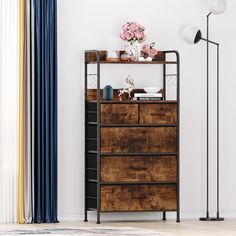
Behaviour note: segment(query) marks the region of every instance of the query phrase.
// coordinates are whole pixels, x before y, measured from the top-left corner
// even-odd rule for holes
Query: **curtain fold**
[[[35,184],[34,193],[34,219],[36,223],[45,222],[58,222],[57,217],[57,35],[57,9],[56,0],[47,1],[45,0],[34,0],[35,30],[35,110],[34,118],[35,126],[35,140],[34,153],[35,157],[34,168],[34,180]]]
[[[1,35],[0,44],[0,223],[17,223],[18,201],[18,134],[18,94],[19,84],[18,82],[19,70],[19,4],[18,0],[0,0],[0,37]]]
[[[18,185],[18,222],[20,223],[24,223],[23,216],[23,190],[24,192],[23,185],[23,175],[24,167],[23,163],[24,159],[24,15],[25,11],[24,7],[24,0],[20,0],[19,3],[20,4],[19,9],[20,14],[19,17],[20,36],[19,45],[19,135],[18,139],[19,147],[19,165],[18,170],[19,168]]]
[[[32,177],[33,173],[32,162],[33,158],[32,153],[32,129],[33,131],[32,122],[32,99],[33,101],[32,92],[32,72],[31,74],[32,68],[32,62],[33,60],[31,51],[35,50],[32,46],[31,35],[32,34],[31,27],[32,20],[31,15],[32,10],[31,7],[31,0],[25,0],[25,4],[24,9],[25,7],[24,30],[24,58],[23,62],[24,66],[24,148],[23,171],[23,220],[24,223],[31,223],[33,219],[33,215],[32,190],[33,192],[32,185]]]
[[[34,31],[35,33],[34,26],[35,23],[34,18],[34,0],[31,0],[31,11],[30,18],[31,26],[30,24],[31,30],[31,159],[31,176],[32,180],[31,185],[32,194],[31,198],[32,212],[32,217],[34,217],[34,157],[34,149],[35,143],[34,145],[35,140],[34,139],[35,129],[34,125],[35,109],[34,110],[35,104],[35,91],[34,93],[35,88],[34,83],[35,85],[35,69],[34,71],[35,63],[35,53],[34,55],[35,47],[35,42]]]

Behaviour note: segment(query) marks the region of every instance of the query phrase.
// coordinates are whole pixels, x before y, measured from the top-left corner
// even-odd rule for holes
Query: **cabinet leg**
[[[181,212],[177,211],[177,217],[176,222],[179,223],[180,223],[180,213]]]
[[[166,212],[164,210],[163,215],[163,216],[162,220],[165,221],[166,221]]]
[[[100,224],[101,224],[100,219],[100,213],[101,212],[97,211],[97,222],[95,223]]]
[[[85,210],[84,215],[84,222],[88,222],[87,214],[87,210]]]

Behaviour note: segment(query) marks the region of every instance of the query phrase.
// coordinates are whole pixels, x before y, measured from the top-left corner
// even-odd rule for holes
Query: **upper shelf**
[[[100,58],[99,62],[102,64],[147,64],[176,64],[179,62],[177,61],[166,61],[165,56],[166,53],[170,53],[169,52],[161,51],[158,52],[158,53],[153,60],[154,61],[149,62],[143,61],[145,62],[135,61],[107,61],[106,58],[106,53],[108,53],[104,50],[100,51],[86,51],[85,57],[86,61],[86,63],[90,64],[94,64],[97,63],[97,54]],[[124,52],[125,51],[120,51],[121,56]],[[174,53],[174,51],[169,51],[172,52]]]
[[[169,62],[163,61],[156,61],[148,62],[132,61],[127,61],[129,62],[121,61],[100,61],[100,64],[177,64],[177,62],[175,61],[167,61]],[[94,64],[97,62],[88,62],[88,64]]]
[[[144,101],[146,100],[139,101],[141,100],[100,100],[100,103],[103,104],[158,104],[156,103],[161,104],[177,104],[177,101],[175,100],[156,100],[150,101],[148,100]],[[96,103],[99,101],[95,100],[87,100],[88,103]]]

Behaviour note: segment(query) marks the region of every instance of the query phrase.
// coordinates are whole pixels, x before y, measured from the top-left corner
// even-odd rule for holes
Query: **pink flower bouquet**
[[[125,41],[129,42],[131,45],[137,42],[140,43],[144,42],[146,39],[146,35],[144,34],[145,28],[141,25],[135,22],[128,22],[122,26],[122,32],[120,34],[120,38]]]
[[[154,58],[158,53],[158,51],[154,48],[155,44],[155,42],[154,42],[150,44],[147,44],[143,45],[141,53],[143,54],[144,58],[150,57]]]

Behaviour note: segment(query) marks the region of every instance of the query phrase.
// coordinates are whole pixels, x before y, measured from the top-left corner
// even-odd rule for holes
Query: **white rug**
[[[55,228],[46,228],[42,229],[38,228],[29,228],[25,229],[21,228],[12,230],[6,229],[0,229],[0,235],[28,235],[26,236],[34,235],[32,236],[42,235],[47,236],[45,235],[50,235],[54,236],[59,235],[69,235],[90,236],[94,236],[92,235],[99,236],[152,236],[167,236],[166,234],[162,233],[158,233],[154,231],[150,230],[146,230],[137,228],[127,227],[77,227],[79,228],[73,227],[57,227]]]

